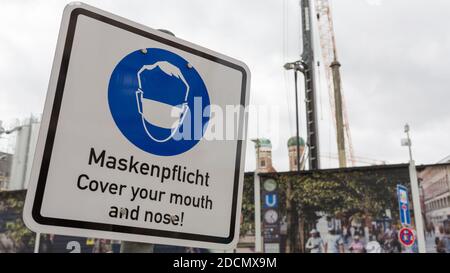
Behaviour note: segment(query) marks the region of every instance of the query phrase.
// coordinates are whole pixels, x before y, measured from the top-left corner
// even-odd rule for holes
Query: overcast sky
[[[405,122],[410,122],[412,132],[414,157],[418,163],[434,163],[450,154],[450,91],[450,56],[450,1],[444,0],[421,1],[417,0],[333,0],[333,13],[339,56],[342,67],[343,84],[355,154],[360,157],[384,160],[390,163],[406,162],[408,158],[407,150],[399,145]],[[301,51],[299,6],[297,0],[233,0],[215,1],[201,0],[92,1],[86,0],[87,3],[153,28],[169,29],[181,38],[244,61],[250,67],[252,75],[251,104],[268,106],[278,109],[278,115],[250,116],[249,137],[269,137],[274,140],[273,160],[275,168],[280,171],[288,169],[286,140],[295,133],[294,115],[293,76],[282,69],[284,62],[297,60]],[[2,1],[0,5],[0,111],[0,117],[7,125],[30,115],[42,113],[63,8],[67,4],[63,1]],[[330,121],[329,104],[326,90],[322,89],[318,96],[319,106],[321,154],[336,154],[334,128]],[[253,170],[255,165],[254,146],[248,145],[246,170]],[[337,161],[323,158],[323,167],[335,167]],[[4,138],[0,143],[0,148],[8,145]]]

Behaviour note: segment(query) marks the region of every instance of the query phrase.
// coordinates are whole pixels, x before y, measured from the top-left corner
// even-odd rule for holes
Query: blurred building
[[[263,173],[276,172],[275,168],[273,167],[272,160],[272,145],[270,140],[268,139],[262,138],[260,139],[256,139],[252,140],[255,144],[256,160],[256,168],[257,172]]]
[[[292,171],[298,171],[297,161],[297,144],[299,141],[299,149],[300,161],[302,158],[302,156],[304,152],[305,146],[305,142],[303,138],[299,137],[300,138],[294,137],[292,137],[287,141],[289,160],[289,170]]]
[[[14,153],[12,157],[10,176],[9,180],[5,188],[8,190],[21,190],[27,188],[34,154],[37,141],[40,123],[38,118],[30,117],[14,128],[11,129],[9,134],[15,134],[16,144],[14,149]]]
[[[450,165],[436,165],[427,167],[418,173],[418,177],[420,182],[423,196],[423,203],[425,210],[425,217],[428,223],[433,223],[434,226],[442,226],[445,220],[450,219]]]

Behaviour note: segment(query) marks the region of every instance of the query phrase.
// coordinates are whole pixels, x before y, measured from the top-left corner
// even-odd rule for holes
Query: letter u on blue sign
[[[272,193],[270,194],[266,194],[264,198],[264,208],[277,208],[278,204],[278,199],[276,194]]]

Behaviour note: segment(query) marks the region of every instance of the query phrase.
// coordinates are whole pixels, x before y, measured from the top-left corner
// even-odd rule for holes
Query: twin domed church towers
[[[272,145],[269,139],[262,138],[260,139],[251,140],[255,143],[256,157],[256,170],[261,173],[276,172],[276,170],[273,166],[272,161]],[[297,160],[297,141],[299,141],[300,158],[302,159],[302,156],[305,150],[305,142],[303,138],[299,137],[298,139],[295,137],[291,137],[287,143],[288,148],[289,164],[289,171],[298,171]]]

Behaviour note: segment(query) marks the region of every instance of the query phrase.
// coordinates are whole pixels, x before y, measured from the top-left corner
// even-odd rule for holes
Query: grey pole
[[[309,152],[309,170],[315,170],[320,169],[320,156],[319,141],[320,143],[317,115],[316,92],[316,82],[314,73],[315,73],[314,67],[315,67],[314,53],[312,20],[311,16],[313,12],[311,0],[301,0],[300,2],[302,19],[303,52],[301,56],[301,61],[303,66],[303,70],[299,70],[304,74],[305,87],[306,113],[306,118],[307,140]]]
[[[330,66],[332,71],[335,102],[335,109],[336,129],[337,135],[336,133],[337,141],[338,152],[339,166],[340,168],[344,168],[347,166],[347,162],[345,150],[344,126],[343,117],[342,92],[341,87],[340,64],[337,59],[335,54],[335,59]]]
[[[35,240],[34,253],[39,253],[40,243],[40,241],[41,233],[36,233]]]
[[[415,218],[416,232],[418,245],[419,253],[426,253],[426,245],[424,227],[420,198],[419,193],[419,182],[417,177],[417,173],[415,163],[413,159],[412,152],[412,144],[409,132],[410,128],[407,123],[404,128],[404,132],[406,133],[407,137],[405,146],[408,146],[410,159],[409,164],[409,169],[411,188],[412,197],[414,214]]]
[[[295,104],[296,112],[296,150],[297,161],[296,159],[297,165],[297,172],[300,173],[300,145],[299,126],[299,114],[298,95],[298,79],[297,70],[294,70],[295,84],[295,92],[296,100]]]
[[[257,169],[254,174],[254,194],[255,224],[255,252],[258,253],[262,253],[263,251],[263,245],[261,228],[261,206],[260,185],[260,181],[259,170]]]

